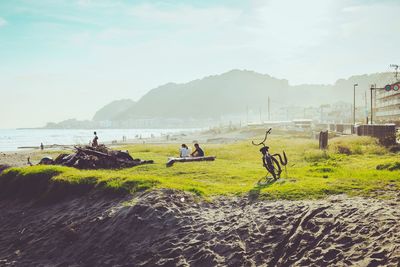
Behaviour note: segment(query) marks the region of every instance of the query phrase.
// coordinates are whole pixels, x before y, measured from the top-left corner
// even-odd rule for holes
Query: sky
[[[347,78],[352,75],[388,71],[389,64],[400,63],[399,52],[400,0],[221,0],[183,1],[55,0],[0,0],[0,128],[39,127],[50,121],[57,122],[69,118],[90,119],[98,109],[114,100],[127,98],[137,100],[151,89],[169,82],[181,83],[235,69],[245,69],[268,74],[278,78],[288,79],[290,84],[317,83],[330,84],[341,78]]]

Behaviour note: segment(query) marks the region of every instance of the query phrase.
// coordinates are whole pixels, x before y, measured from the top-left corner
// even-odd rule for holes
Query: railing
[[[385,100],[382,100],[378,101],[376,106],[379,107],[384,107],[392,105],[400,104],[400,98],[395,98],[397,99],[392,99],[384,101]]]
[[[376,116],[387,116],[400,115],[400,109],[396,110],[382,111],[377,111],[376,114]]]

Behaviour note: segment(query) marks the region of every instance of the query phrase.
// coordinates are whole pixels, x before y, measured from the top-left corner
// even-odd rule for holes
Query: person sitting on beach
[[[182,144],[180,150],[180,157],[182,158],[189,157],[190,155],[190,151],[189,147],[185,144]]]
[[[195,151],[192,153],[191,154],[192,157],[204,157],[204,152],[200,147],[198,143],[195,143],[194,146],[195,147]]]
[[[94,137],[92,143],[92,147],[97,147],[98,145],[98,137],[96,132],[94,132]]]

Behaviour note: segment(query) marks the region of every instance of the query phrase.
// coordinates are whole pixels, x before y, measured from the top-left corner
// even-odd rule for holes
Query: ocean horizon
[[[42,142],[45,145],[83,145],[88,144],[93,138],[93,134],[94,130],[80,129],[26,129],[0,129],[0,152],[17,151],[19,147],[39,147]],[[125,136],[129,140],[143,138],[159,137],[182,132],[193,132],[201,129],[101,129],[96,130],[100,143],[109,143],[116,140],[120,143]]]

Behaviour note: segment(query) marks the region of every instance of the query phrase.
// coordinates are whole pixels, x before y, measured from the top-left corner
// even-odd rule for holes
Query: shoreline
[[[99,142],[111,148],[115,148],[132,145],[147,145],[145,144],[154,145],[161,145],[176,144],[178,146],[183,143],[190,144],[197,142],[204,144],[227,144],[245,140],[256,135],[264,130],[259,131],[255,130],[255,131],[248,128],[239,128],[241,129],[229,130],[226,129],[213,131],[214,130],[199,131],[187,133],[188,132],[180,132],[172,134],[167,139],[167,136],[163,136],[138,139],[127,139],[124,143],[122,140],[115,142],[110,141],[106,142]],[[45,150],[40,150],[40,146],[34,147],[34,146],[13,151],[0,151],[0,164],[5,164],[13,166],[28,166],[27,159],[29,157],[34,160],[37,161],[44,157],[53,157],[58,155],[60,151],[73,150],[74,145],[64,145],[55,144],[51,145],[45,145]]]
[[[93,137],[93,130],[69,129],[33,129],[36,131],[31,131],[32,129],[19,130],[15,129],[0,129],[0,152],[15,152],[21,149],[36,149],[40,147],[40,143],[44,144],[46,148],[57,147],[70,147],[76,145],[87,145]],[[98,132],[100,139],[104,144],[121,143],[126,136],[129,142],[137,142],[137,140],[155,138],[162,140],[169,136],[195,133],[204,131],[206,129],[196,128],[192,128],[188,129],[100,129]]]

